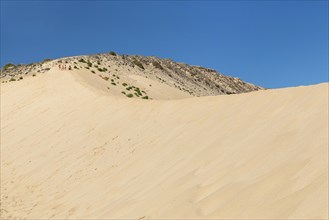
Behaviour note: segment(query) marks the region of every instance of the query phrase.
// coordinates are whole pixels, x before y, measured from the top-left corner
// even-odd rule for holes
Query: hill
[[[157,95],[156,90],[145,90],[153,100],[146,100],[138,98],[128,98],[112,91],[114,87],[106,88],[110,82],[101,78],[85,69],[85,63],[77,64],[78,71],[58,71],[51,61],[42,65],[50,68],[44,75],[41,70],[33,77],[33,71],[23,75],[24,80],[1,83],[1,219],[42,219],[197,219],[328,219],[328,83],[293,88],[262,90],[242,94],[199,97],[191,97],[188,93],[177,90],[190,97],[183,99],[175,89],[170,95]],[[140,80],[136,80],[140,89],[144,91]],[[1,79],[21,76],[16,74]]]
[[[4,67],[1,73],[1,83],[7,83],[12,81],[21,80],[30,76],[36,76],[42,73],[46,73],[50,71],[71,72],[75,73],[81,77],[86,82],[92,86],[111,94],[120,97],[164,99],[170,99],[183,98],[197,96],[204,96],[226,94],[235,94],[256,91],[264,88],[242,81],[237,78],[226,76],[211,69],[198,66],[192,66],[182,63],[178,63],[168,59],[162,59],[155,57],[149,57],[133,55],[118,55],[113,52],[108,54],[102,54],[70,57],[53,60],[47,59],[43,62],[26,65],[8,65]],[[64,65],[66,70],[61,70]]]

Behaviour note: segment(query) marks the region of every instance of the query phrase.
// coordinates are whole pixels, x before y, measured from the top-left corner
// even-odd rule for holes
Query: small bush
[[[6,64],[3,68],[5,69],[3,70],[5,70],[9,68],[11,68],[15,67],[15,65],[11,63]]]
[[[77,66],[74,66],[75,69],[78,69]]]
[[[100,65],[101,65],[100,61],[97,61],[97,64]]]
[[[91,72],[94,74],[95,74],[95,71],[92,70]]]
[[[98,71],[103,72],[103,69],[99,68],[98,69],[97,67]]]
[[[115,56],[117,55],[114,51],[110,51],[109,54]]]
[[[144,97],[141,98],[143,99],[149,99],[149,97],[148,96],[144,96]]]
[[[48,58],[46,59],[44,59],[43,62],[48,62],[52,60]]]
[[[120,92],[123,94],[126,94],[126,92],[124,91]]]
[[[92,67],[92,64],[89,60],[88,63],[87,63],[89,67]]]
[[[69,66],[68,70],[72,70],[71,66]]]
[[[128,98],[132,98],[133,96],[133,94],[128,94],[126,95]]]
[[[35,74],[31,75],[34,77],[37,75]]]
[[[115,86],[116,86],[116,83],[112,82],[111,84]]]
[[[139,67],[144,70],[145,69],[141,62],[140,62],[136,60],[135,61],[134,59],[133,64]]]
[[[14,78],[12,78],[8,81],[16,81],[16,79]]]
[[[24,78],[21,76],[20,75],[19,80],[22,80]]]
[[[102,71],[105,72],[107,71],[107,68],[103,67]]]
[[[155,61],[153,62],[152,63],[152,64],[154,67],[162,70],[163,68],[160,64],[159,62]]]
[[[122,84],[125,88],[128,84],[126,83],[122,83]]]
[[[109,77],[103,77],[104,80],[108,81],[109,79]]]
[[[86,63],[86,61],[85,60],[81,58],[79,61],[79,62]]]
[[[49,68],[45,68],[46,71],[49,71],[51,69]]]

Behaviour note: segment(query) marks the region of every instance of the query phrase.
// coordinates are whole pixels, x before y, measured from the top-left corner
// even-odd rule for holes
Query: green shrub
[[[120,92],[123,94],[126,94],[126,92],[124,91]]]
[[[128,98],[132,98],[133,96],[134,95],[130,93],[126,95]]]
[[[104,80],[108,81],[109,79],[109,77],[103,77]]]
[[[85,60],[81,58],[79,61],[79,62],[86,63],[86,61]]]
[[[71,66],[69,66],[68,70],[71,70]]]
[[[97,64],[100,65],[101,64],[100,61],[97,61]]]
[[[37,75],[35,74],[31,75],[34,77]]]
[[[163,68],[160,64],[159,62],[155,61],[153,62],[152,63],[152,64],[154,67],[162,70]]]
[[[109,54],[115,56],[117,55],[114,51],[110,51]]]
[[[51,69],[49,68],[45,68],[46,71],[49,71]]]
[[[51,61],[51,59],[47,59],[49,58],[45,59],[44,58],[43,62],[47,62]]]
[[[141,62],[140,62],[136,60],[134,60],[133,63],[135,65],[141,68],[141,69],[145,69]]]
[[[128,85],[127,83],[122,83],[122,84],[124,87]]]
[[[88,63],[87,63],[89,67],[92,67],[92,64],[89,60]]]
[[[74,66],[75,69],[78,69],[77,66]]]
[[[115,86],[116,86],[116,83],[112,82],[111,84]]]
[[[14,78],[12,78],[8,81],[16,81],[16,79]]]
[[[107,71],[107,68],[103,67],[102,71],[103,69],[103,72],[105,72]]]
[[[95,71],[92,70],[91,72],[94,74],[95,74]]]
[[[24,78],[21,76],[20,75],[19,80],[22,80]]]
[[[144,96],[144,97],[141,98],[143,99],[149,99],[149,97],[148,96]]]
[[[103,69],[99,68],[98,69],[97,67],[98,71],[103,72]]]
[[[9,68],[11,68],[15,67],[15,65],[11,63],[6,64],[3,68],[5,69],[3,70],[5,70]]]

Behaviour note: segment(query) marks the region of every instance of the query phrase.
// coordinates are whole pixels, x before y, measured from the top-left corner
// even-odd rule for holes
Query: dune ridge
[[[1,84],[1,218],[43,219],[47,218],[68,219],[205,219],[328,219],[328,83],[311,86],[269,90],[226,96],[212,96],[170,100],[124,99],[108,95],[88,78],[73,72],[51,70],[46,73],[17,82]]]

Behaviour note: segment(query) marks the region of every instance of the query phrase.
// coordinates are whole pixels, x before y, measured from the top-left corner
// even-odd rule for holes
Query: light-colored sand
[[[144,100],[121,98],[104,94],[103,90],[91,87],[100,85],[70,72],[50,72],[19,81],[1,85],[1,218],[55,219],[90,219],[145,218],[166,219],[170,218],[221,219],[307,219],[328,218],[328,83],[313,86],[261,91],[238,95],[181,99],[177,100]]]

